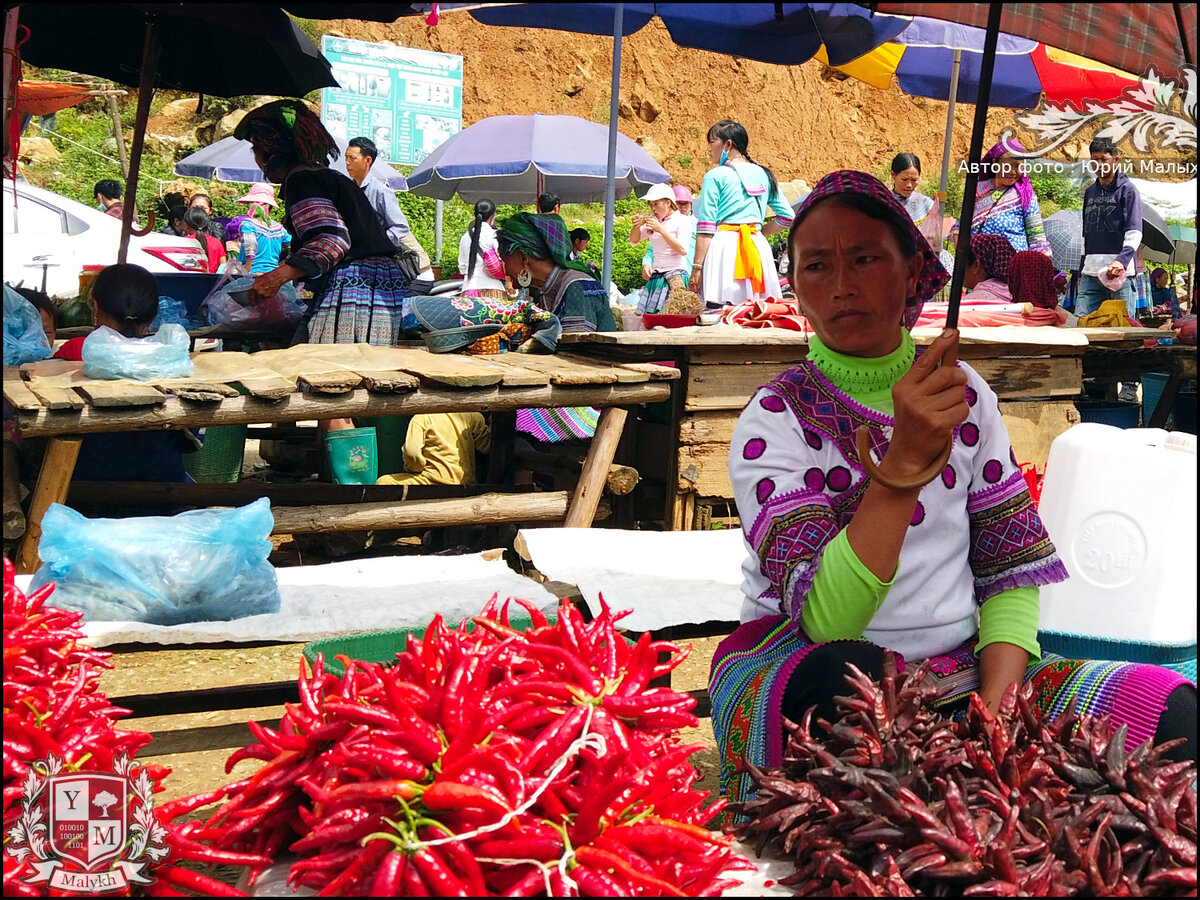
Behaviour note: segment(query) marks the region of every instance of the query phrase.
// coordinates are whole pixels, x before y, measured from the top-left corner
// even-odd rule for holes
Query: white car
[[[79,277],[84,265],[109,265],[117,262],[121,225],[120,220],[76,201],[22,181],[17,181],[15,200],[13,182],[7,178],[3,182],[3,281],[13,285],[23,282],[27,286],[41,289],[44,280],[46,292],[53,297],[73,297],[79,294]],[[207,273],[207,263],[197,241],[158,233],[152,233],[142,237],[131,235],[127,260],[156,274]]]

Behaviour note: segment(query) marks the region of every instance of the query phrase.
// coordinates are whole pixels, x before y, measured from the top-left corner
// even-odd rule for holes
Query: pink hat
[[[256,183],[245,196],[239,198],[239,202],[244,202],[249,203],[256,202],[260,202],[272,207],[277,205],[273,187],[267,183]]]
[[[1107,269],[1099,274],[1098,279],[1103,286],[1112,291],[1120,291],[1126,282],[1127,278],[1127,272],[1123,267],[1118,276],[1113,278],[1108,275]]]
[[[674,191],[675,199],[677,203],[693,203],[693,198],[689,188],[683,185],[675,185],[673,189]]]

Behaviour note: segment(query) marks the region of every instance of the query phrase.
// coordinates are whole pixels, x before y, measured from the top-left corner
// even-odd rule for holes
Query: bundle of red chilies
[[[16,587],[12,563],[4,560],[4,670],[3,802],[6,849],[23,812],[23,785],[32,765],[40,776],[47,760],[60,759],[63,772],[115,772],[120,757],[131,758],[152,741],[148,732],[115,730],[114,722],[130,711],[112,705],[98,688],[99,668],[110,668],[108,652],[95,650],[80,643],[84,636],[78,628],[84,614],[64,611],[46,603],[54,589],[51,583],[27,596]],[[170,894],[172,885],[207,894],[228,889],[223,883],[175,865],[182,860],[221,862],[220,854],[190,839],[183,829],[167,827],[164,835],[169,854],[147,868],[146,874],[156,881],[147,892]],[[29,856],[19,860],[6,851],[3,866],[4,896],[45,896],[47,886],[27,883],[34,871]],[[158,792],[169,769],[148,764],[140,767]],[[154,811],[166,825],[175,814],[170,803]]]
[[[692,787],[699,775],[688,758],[704,745],[682,743],[677,729],[697,724],[691,696],[650,682],[676,668],[687,652],[644,634],[632,644],[613,627],[622,616],[607,609],[587,624],[572,604],[564,602],[554,623],[526,603],[532,627],[518,632],[494,598],[481,615],[451,630],[437,616],[420,639],[411,633],[393,665],[366,663],[338,657],[346,669],[341,679],[328,672],[319,656],[310,676],[301,662],[299,704],[287,704],[278,730],[251,723],[258,743],[232,753],[225,770],[250,757],[266,763],[249,778],[178,803],[175,814],[224,801],[192,837],[222,852],[257,858],[250,870],[251,883],[284,852],[294,855],[287,881],[331,895],[420,896],[711,896],[738,882],[727,875],[754,866],[731,852],[730,838],[702,827],[723,808],[723,802],[701,807],[708,794]]]

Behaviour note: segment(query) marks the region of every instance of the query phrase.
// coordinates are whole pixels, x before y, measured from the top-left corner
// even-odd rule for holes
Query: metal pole
[[[939,200],[944,204],[947,198],[948,182],[948,171],[950,163],[951,147],[956,102],[962,52],[960,48],[956,48],[954,53],[948,99],[947,119],[942,162],[942,168],[939,192]]]
[[[602,277],[602,286],[607,290],[611,282],[613,249],[613,237],[615,213],[615,177],[620,74],[622,46],[623,20],[624,3],[615,3],[614,8],[614,29],[607,167],[605,195],[605,223]]]
[[[435,263],[439,266],[442,257],[443,237],[443,201],[440,199],[435,199]]]
[[[1000,3],[992,2],[989,6],[989,15],[984,47],[969,156],[969,167],[965,186],[956,252],[955,264],[947,312],[946,328],[956,328],[971,237],[971,223],[973,218],[981,155],[989,102],[1002,7]]]

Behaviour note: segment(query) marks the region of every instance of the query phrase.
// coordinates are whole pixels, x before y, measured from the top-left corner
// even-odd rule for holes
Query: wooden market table
[[[680,370],[682,388],[673,394],[669,414],[656,421],[638,421],[633,464],[643,476],[649,475],[665,482],[664,528],[675,530],[712,527],[723,510],[732,513],[733,496],[727,466],[729,443],[739,414],[756,389],[807,357],[808,335],[776,328],[753,329],[724,325],[638,331],[563,335],[563,343],[573,351],[606,361],[669,361]],[[1173,337],[1173,333],[1140,328],[1101,328],[1063,329],[1011,326],[1004,328],[961,328],[960,353],[997,392],[1019,459],[1044,466],[1051,440],[1079,420],[1073,401],[1082,394],[1084,376],[1116,381],[1143,372],[1168,371],[1172,379],[1148,425],[1162,424],[1183,378],[1196,376],[1196,347],[1174,346],[1143,347],[1147,337]],[[919,346],[930,343],[939,330],[919,329],[913,335]]]
[[[50,438],[30,504],[27,531],[18,556],[17,571],[30,572],[37,566],[42,517],[51,503],[65,501],[83,434],[229,425],[287,423],[345,417],[367,417],[475,411],[494,412],[492,470],[511,447],[517,409],[588,406],[601,408],[599,423],[574,492],[486,494],[470,498],[347,504],[326,508],[325,523],[335,517],[347,529],[412,527],[437,514],[438,525],[559,520],[569,527],[590,526],[630,407],[668,400],[677,371],[665,366],[591,360],[569,354],[476,356],[434,354],[422,348],[357,345],[304,345],[256,353],[208,352],[193,354],[196,370],[191,378],[145,383],[88,379],[82,375],[80,363],[55,360],[4,368],[3,389],[22,438]],[[276,507],[276,530],[330,530],[315,525],[319,507]]]

